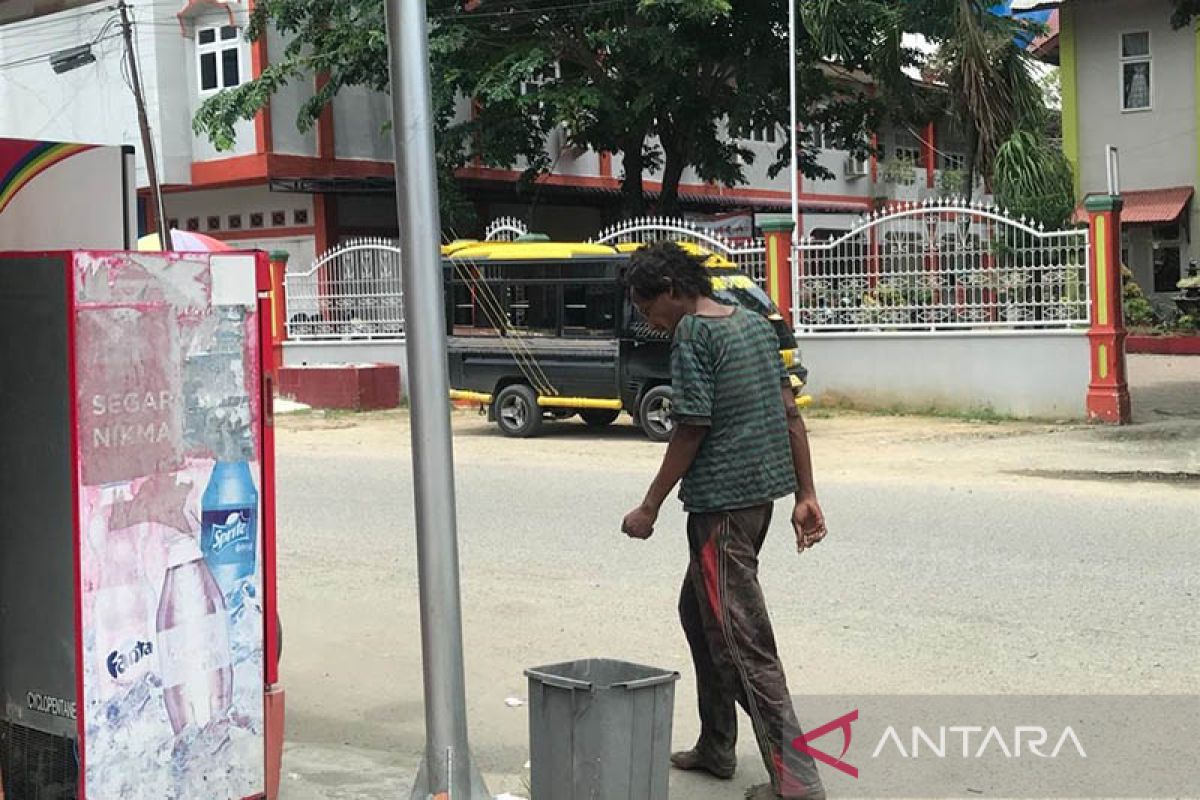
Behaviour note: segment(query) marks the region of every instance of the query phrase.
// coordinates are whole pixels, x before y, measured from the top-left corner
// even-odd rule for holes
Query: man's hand
[[[625,516],[622,523],[622,532],[633,538],[647,540],[652,534],[658,511],[654,508],[643,504],[634,509]]]
[[[792,524],[796,535],[797,551],[801,553],[823,539],[827,534],[823,513],[815,496],[801,498],[797,500],[792,515]]]

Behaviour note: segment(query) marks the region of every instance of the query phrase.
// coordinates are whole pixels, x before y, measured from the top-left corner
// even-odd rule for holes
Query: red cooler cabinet
[[[269,273],[265,255],[253,253],[179,253],[72,252],[0,254],[0,771],[7,800],[240,800],[268,795],[268,751],[276,762],[281,734],[267,708],[276,692],[277,636],[274,558],[273,436],[271,427]]]

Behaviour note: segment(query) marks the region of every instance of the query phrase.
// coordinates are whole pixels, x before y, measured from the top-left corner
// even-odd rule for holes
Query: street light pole
[[[414,800],[434,797],[455,800],[483,800],[490,797],[468,749],[452,443],[451,439],[438,207],[425,0],[385,0],[389,53],[391,107],[406,330],[406,347],[409,376],[426,730],[426,750],[412,795]]]
[[[796,55],[796,0],[788,0],[788,45],[790,126],[789,141],[790,149],[789,170],[791,205],[791,213],[793,228],[793,240],[800,238],[799,221],[799,203],[797,181],[797,133],[798,121],[797,98]]]
[[[155,204],[160,245],[163,251],[173,251],[173,244],[165,213],[161,188],[158,177],[155,154],[142,91],[137,59],[135,55],[132,36],[132,25],[129,19],[126,0],[118,0],[117,7],[121,22],[125,51],[138,118],[144,157],[147,170],[152,199]]]

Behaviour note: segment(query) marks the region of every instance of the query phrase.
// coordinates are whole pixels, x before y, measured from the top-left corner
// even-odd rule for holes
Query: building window
[[[308,224],[308,211],[305,209],[295,209],[293,212],[293,220],[294,224],[300,226]]]
[[[219,216],[208,216],[206,221],[208,230],[219,230],[221,227],[221,220]]]
[[[1153,255],[1153,292],[1158,293],[1176,292],[1176,285],[1183,275],[1181,254],[1182,248],[1180,226],[1176,224],[1157,226],[1152,229]]]
[[[230,214],[228,217],[228,226],[230,230],[242,229],[242,214]]]
[[[264,227],[264,214],[261,212],[252,212],[249,216],[249,228],[260,228]]]
[[[281,227],[286,226],[286,212],[277,210],[271,213],[271,224],[275,227]]]
[[[197,31],[197,47],[200,92],[209,92],[240,85],[244,77],[241,52],[240,31],[236,26],[226,26],[202,28]]]
[[[528,79],[521,82],[520,87],[520,92],[522,96],[535,92],[540,88],[561,79],[561,67],[559,63],[555,62],[553,64],[535,71]]]
[[[965,169],[966,163],[965,155],[958,153],[941,153],[942,163],[942,169],[957,170],[961,171]]]
[[[769,125],[757,129],[751,128],[744,128],[737,131],[736,138],[746,141],[768,144],[776,144],[778,135],[778,126],[774,125]]]
[[[198,217],[189,217],[187,220],[186,227],[187,231],[196,232],[200,231],[200,221]]]
[[[1150,33],[1144,31],[1122,34],[1120,38],[1120,59],[1122,110],[1127,111],[1151,109],[1151,66]]]

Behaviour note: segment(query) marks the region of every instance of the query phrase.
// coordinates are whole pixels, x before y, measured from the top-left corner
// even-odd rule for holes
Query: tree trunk
[[[644,215],[646,207],[643,186],[643,175],[644,163],[643,150],[645,138],[645,133],[639,136],[633,136],[621,142],[624,172],[621,189],[621,211],[624,219]]]
[[[679,215],[679,205],[678,190],[682,175],[687,165],[686,158],[683,153],[683,148],[673,147],[666,150],[662,187],[657,206],[657,212],[660,216],[669,217]]]
[[[979,136],[976,128],[971,123],[967,135],[967,149],[962,190],[962,195],[966,202],[970,202],[972,198],[976,167]]]

